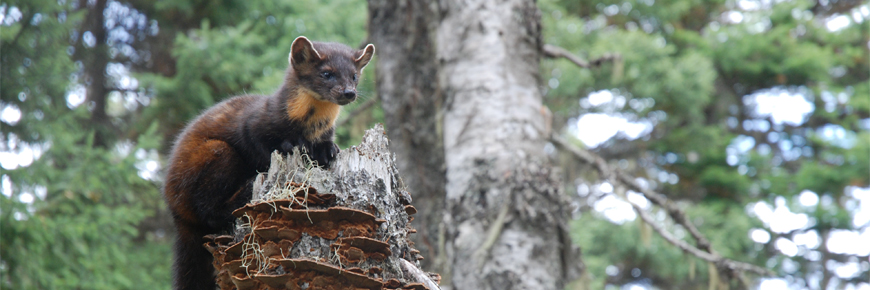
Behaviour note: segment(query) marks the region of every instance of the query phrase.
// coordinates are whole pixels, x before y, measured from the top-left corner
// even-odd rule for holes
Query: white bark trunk
[[[447,247],[448,263],[452,263],[451,272],[444,276],[455,289],[560,289],[579,273],[578,254],[571,245],[565,226],[568,218],[568,206],[559,189],[559,183],[547,162],[543,151],[546,136],[538,74],[541,42],[539,12],[534,2],[526,0],[493,1],[489,0],[466,1],[446,0],[440,2],[442,19],[437,32],[438,57],[442,67],[439,76],[446,99],[444,121],[444,143],[447,172]]]

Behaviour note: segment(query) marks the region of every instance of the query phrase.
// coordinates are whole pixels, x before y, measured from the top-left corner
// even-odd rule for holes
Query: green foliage
[[[3,65],[0,69],[0,95],[4,106],[11,105],[25,112],[35,112],[35,114],[21,114],[21,119],[13,125],[0,121],[0,129],[4,134],[4,140],[11,140],[10,134],[15,134],[16,138],[24,142],[37,142],[48,129],[39,125],[42,121],[51,122],[60,115],[53,112],[65,110],[65,98],[70,76],[76,68],[68,53],[70,46],[67,42],[57,40],[67,38],[67,31],[73,27],[75,21],[80,21],[83,15],[79,12],[66,13],[63,23],[54,17],[46,16],[65,11],[69,7],[56,4],[56,1],[40,0],[38,1],[15,1],[4,3],[8,14],[9,7],[19,7],[22,12],[21,19],[0,29],[0,50],[4,51],[0,57]],[[24,25],[28,22],[36,22],[38,17],[38,25]],[[10,22],[9,18],[4,19]]]
[[[94,104],[84,99],[90,80],[85,71],[94,64],[79,55],[100,50],[87,43],[82,32],[90,7],[77,7],[79,1],[5,1],[2,6],[0,85],[0,108],[20,112],[21,119],[1,122],[4,158],[35,151],[35,161],[22,164],[3,162],[2,177],[3,193],[0,197],[0,289],[168,289],[170,284],[172,229],[160,192],[159,166],[179,129],[202,110],[226,98],[243,94],[272,94],[282,83],[290,45],[298,34],[319,41],[335,41],[355,46],[365,39],[365,1],[326,1],[131,1],[110,2],[104,14],[114,27],[107,43],[109,65],[96,71],[107,71],[106,96],[109,127],[115,128],[111,139],[95,142],[97,128],[107,125],[93,118]],[[359,118],[364,123],[337,130],[343,146],[356,141],[364,128],[382,117],[377,109],[368,117]],[[367,69],[360,90],[364,102],[374,89],[373,68]],[[129,92],[120,88],[124,75],[133,76],[138,84]],[[118,31],[130,34],[132,39],[118,38]],[[118,65],[125,67],[130,73],[116,73]]]
[[[0,254],[0,287],[11,289],[127,289],[165,284],[158,276],[147,279],[133,275],[140,261],[129,259],[127,252],[139,251],[142,241],[136,239],[139,234],[136,225],[154,211],[147,208],[158,203],[146,201],[159,199],[155,186],[137,175],[133,153],[122,154],[113,149],[93,146],[94,130],[87,125],[89,114],[85,106],[70,108],[67,104],[66,94],[75,85],[77,66],[71,58],[72,47],[67,40],[71,32],[82,20],[83,13],[56,1],[11,1],[3,4],[8,18],[12,6],[20,10],[21,18],[15,22],[9,19],[0,31],[2,46],[2,106],[19,110],[21,117],[17,122],[1,122],[4,151],[21,152],[26,148],[42,152],[40,157],[28,166],[0,169],[5,193],[0,198]],[[169,269],[157,267],[153,271],[165,275]]]
[[[779,232],[763,244],[749,240],[749,229],[771,230],[751,210],[758,201],[771,205],[784,201],[790,212],[807,214],[811,220],[807,226],[780,236],[792,240],[794,234],[815,231],[824,239],[832,229],[853,229],[852,221],[856,199],[845,194],[850,186],[863,187],[870,185],[870,152],[867,123],[870,117],[870,64],[867,44],[870,26],[858,22],[834,32],[824,26],[830,16],[818,12],[819,3],[807,1],[765,2],[741,1],[634,1],[612,0],[596,2],[550,0],[541,2],[545,43],[560,46],[589,61],[614,52],[622,57],[585,70],[561,58],[542,61],[543,76],[549,86],[545,100],[559,120],[568,120],[564,132],[574,135],[579,128],[570,123],[583,114],[602,113],[632,121],[652,124],[652,131],[634,140],[620,135],[594,149],[617,165],[650,182],[653,188],[680,202],[719,253],[731,258],[774,268],[783,276],[791,276],[799,284],[812,275],[835,276],[831,269],[813,272],[825,263],[804,254],[813,251],[828,252],[822,247],[808,248],[799,244],[800,253],[793,257],[783,256],[775,245]],[[638,283],[668,289],[707,289],[706,271],[697,271],[702,280],[684,284],[687,263],[674,262],[679,253],[660,252],[656,262],[643,255],[637,247],[650,247],[637,238],[642,229],[626,223],[608,232],[608,223],[594,214],[584,214],[572,227],[594,279],[593,287]],[[801,122],[783,121],[755,112],[755,96],[781,94],[801,95],[815,106]],[[806,208],[797,199],[806,190],[835,202]],[[644,274],[638,277],[601,275],[609,265],[626,272],[636,267]],[[590,105],[588,94],[604,90],[615,97],[605,104]],[[867,4],[855,4],[838,11],[849,17]],[[597,200],[593,195],[578,198],[592,207]],[[854,281],[868,281],[865,274]],[[572,167],[571,161],[563,161],[563,166]],[[782,266],[794,262],[798,267]]]
[[[870,61],[867,44],[870,27],[865,23],[830,32],[823,24],[828,15],[813,13],[815,1],[781,1],[746,11],[734,1],[679,0],[675,1],[611,0],[599,2],[548,0],[538,3],[543,13],[544,43],[561,46],[589,61],[616,52],[621,58],[586,70],[560,59],[544,59],[541,66],[546,92],[545,101],[559,120],[573,120],[586,113],[601,113],[651,125],[653,130],[634,140],[620,136],[595,149],[683,206],[692,222],[709,238],[716,252],[730,258],[769,267],[800,282],[826,263],[803,255],[786,257],[774,245],[777,238],[794,239],[793,233],[775,233],[751,209],[755,204],[782,204],[793,212],[807,215],[813,222],[796,232],[816,231],[823,238],[833,230],[852,229],[854,197],[846,194],[848,186],[867,187],[870,182],[870,135],[867,121],[870,116]],[[36,160],[24,164],[2,163],[0,205],[0,289],[164,289],[169,288],[172,232],[159,191],[160,177],[154,166],[163,163],[175,135],[186,123],[210,105],[240,94],[272,94],[283,80],[290,43],[301,34],[318,41],[334,41],[356,46],[366,38],[366,2],[349,0],[311,1],[110,1],[115,12],[128,9],[116,22],[142,16],[143,26],[115,24],[134,37],[108,42],[108,67],[126,68],[139,84],[131,91],[117,88],[124,73],[108,73],[107,121],[94,120],[94,104],[83,102],[89,80],[83,71],[93,65],[79,54],[96,50],[82,44],[88,8],[74,6],[81,1],[14,0],[1,3],[3,19],[0,29],[0,110],[20,112],[20,119],[0,121],[3,157],[36,151]],[[616,226],[586,206],[572,226],[575,241],[582,246],[593,289],[635,283],[673,289],[708,289],[707,264],[678,250],[637,220]],[[750,95],[773,90],[804,95],[815,107],[800,124],[780,123],[755,113]],[[336,131],[341,148],[357,143],[363,130],[384,117],[377,106]],[[374,95],[374,67],[368,67],[360,86],[361,100],[345,108],[350,111]],[[622,104],[588,105],[588,94],[604,90],[624,99]],[[805,189],[830,202],[807,207],[797,201]],[[756,243],[748,237],[751,229],[773,233],[768,243]],[[653,210],[666,229],[689,241],[686,233]],[[95,141],[97,128],[114,127],[110,140]],[[556,128],[573,134],[570,122],[555,122]],[[738,11],[743,19],[734,24],[727,15]],[[767,128],[745,125],[765,120]],[[13,7],[22,14],[19,20],[11,18]],[[823,246],[801,252],[828,252]],[[617,267],[617,275],[607,275],[607,267]],[[562,166],[573,170],[574,164],[565,160]],[[783,265],[797,262],[798,270]]]
[[[170,77],[153,74],[138,75],[144,86],[155,88],[154,104],[145,108],[143,125],[159,121],[167,136],[171,136],[187,121],[193,118],[206,108],[226,98],[244,94],[254,94],[269,95],[278,89],[283,81],[288,64],[288,53],[293,40],[302,35],[316,41],[331,41],[356,46],[365,38],[366,14],[357,12],[365,10],[365,2],[342,0],[338,1],[297,1],[287,2],[253,1],[246,4],[246,11],[234,25],[215,26],[207,19],[198,27],[176,37],[171,53],[178,61],[176,74]],[[359,90],[364,97],[373,90],[373,69],[364,70],[363,81]]]
[[[583,249],[583,260],[593,281],[589,285],[593,289],[603,289],[609,280],[630,279],[632,270],[639,269],[642,277],[673,277],[675,288],[679,288],[680,281],[690,282],[705,279],[707,271],[698,271],[694,279],[689,279],[689,267],[662,267],[658,265],[688,265],[689,261],[697,258],[685,255],[677,248],[673,246],[658,236],[651,234],[651,230],[639,220],[619,225],[615,225],[600,217],[596,217],[591,214],[586,214],[572,222],[572,240]],[[695,260],[696,265],[707,265],[702,260]],[[625,260],[615,261],[612,257],[625,257]]]

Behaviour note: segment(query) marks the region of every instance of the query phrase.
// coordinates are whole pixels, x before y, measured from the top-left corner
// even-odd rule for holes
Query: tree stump
[[[251,203],[233,212],[238,219],[234,236],[212,236],[205,245],[214,256],[218,284],[221,290],[234,289],[438,289],[439,275],[420,271],[418,260],[423,259],[407,235],[416,232],[409,224],[417,210],[411,205],[411,197],[398,174],[394,155],[388,149],[388,140],[381,124],[365,132],[362,144],[342,151],[328,170],[313,166],[309,160],[297,151],[288,156],[273,152],[270,170],[257,176]]]

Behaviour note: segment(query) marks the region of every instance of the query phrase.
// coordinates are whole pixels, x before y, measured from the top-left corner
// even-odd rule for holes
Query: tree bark
[[[93,2],[83,0],[78,2],[80,7],[88,12],[82,24],[76,47],[75,59],[83,63],[83,79],[86,86],[86,105],[91,107],[90,125],[95,130],[94,147],[107,147],[117,133],[110,121],[106,111],[107,98],[109,91],[106,70],[110,59],[107,41],[108,32],[105,26],[105,10],[107,6],[107,0],[97,0]],[[94,39],[94,47],[87,47],[83,35],[89,32]]]
[[[274,152],[269,172],[259,175],[254,183],[252,202],[232,214],[240,218],[235,235],[215,237],[206,246],[215,257],[214,265],[218,271],[218,285],[224,289],[438,289],[436,275],[419,271],[419,252],[412,246],[407,236],[415,231],[410,226],[411,217],[416,211],[410,204],[411,198],[400,178],[382,126],[367,130],[362,144],[342,151],[328,170],[311,165],[298,151],[288,157]]]
[[[377,90],[382,102],[388,134],[392,141],[391,148],[398,156],[397,165],[416,202],[419,212],[416,223],[419,231],[413,240],[427,258],[423,260],[424,268],[436,271],[443,269],[443,261],[439,252],[439,228],[442,220],[445,191],[444,154],[438,115],[442,101],[437,79],[438,65],[435,52],[434,29],[437,22],[437,6],[430,2],[407,0],[397,1],[369,0],[369,40],[378,47],[377,76]]]
[[[539,60],[541,56],[541,38],[540,13],[533,1],[523,0],[495,1],[445,1],[440,2],[440,21],[437,34],[438,59],[441,64],[440,81],[445,97],[444,140],[447,174],[446,203],[447,253],[450,272],[444,272],[446,281],[456,289],[561,289],[580,273],[579,252],[571,245],[566,226],[570,212],[556,176],[550,166],[543,150],[548,133],[539,85]]]

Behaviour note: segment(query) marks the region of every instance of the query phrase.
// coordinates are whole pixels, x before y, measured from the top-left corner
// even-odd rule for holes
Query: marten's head
[[[300,36],[292,42],[289,58],[292,74],[299,88],[312,97],[320,101],[326,101],[341,105],[347,104],[355,100],[357,96],[357,85],[363,69],[373,57],[375,50],[374,44],[369,44],[362,50],[355,50],[343,44],[335,43],[311,42],[305,36]]]

